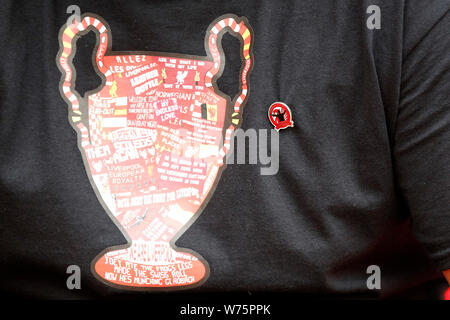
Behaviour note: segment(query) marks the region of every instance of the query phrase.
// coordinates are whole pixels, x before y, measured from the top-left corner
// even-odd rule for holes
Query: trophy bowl
[[[88,13],[62,27],[59,36],[60,48],[56,61],[61,72],[60,93],[69,106],[69,121],[78,134],[78,144],[91,185],[105,210],[127,239],[129,244],[106,248],[92,262],[92,272],[98,279],[111,286],[132,289],[180,289],[199,286],[209,277],[209,265],[199,254],[190,249],[176,247],[175,242],[199,216],[214,191],[225,165],[224,160],[229,150],[233,131],[240,126],[242,110],[249,93],[248,79],[253,63],[251,50],[253,34],[247,20],[230,14],[219,17],[208,27],[204,44],[208,56],[200,56],[155,52],[111,52],[111,35],[109,26],[101,17]],[[81,97],[74,89],[76,73],[72,60],[76,50],[76,39],[90,31],[97,32],[97,43],[93,58],[94,67],[102,79],[102,85]],[[222,35],[227,31],[241,40],[241,57],[243,64],[239,76],[240,91],[233,99],[221,92],[215,82],[224,69],[224,56],[221,44]]]

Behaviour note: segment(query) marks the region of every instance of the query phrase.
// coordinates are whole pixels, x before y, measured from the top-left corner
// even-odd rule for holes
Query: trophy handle
[[[225,31],[241,40],[241,59],[243,64],[240,71],[240,82],[239,91],[232,101],[233,111],[231,118],[231,124],[226,131],[223,146],[220,152],[220,156],[219,163],[222,164],[224,158],[230,147],[231,136],[234,130],[240,126],[242,114],[242,108],[246,102],[249,92],[249,77],[253,63],[252,44],[253,46],[253,32],[246,18],[244,17],[239,18],[231,13],[220,17],[210,25],[206,33],[205,42],[205,47],[209,56],[213,58],[213,66],[208,71],[205,78],[205,86],[217,88],[216,81],[223,71],[225,58],[220,42]]]
[[[84,101],[73,87],[75,87],[76,71],[73,65],[72,61],[76,51],[76,42],[78,38],[92,30],[97,33],[96,53],[93,57],[97,73],[102,77],[104,86],[112,86],[113,82],[112,72],[105,66],[103,59],[105,54],[109,49],[110,43],[109,39],[111,38],[108,24],[100,17],[90,14],[83,14],[79,22],[75,18],[70,25],[67,24],[62,27],[59,34],[59,39],[60,49],[56,59],[58,67],[62,73],[62,77],[60,83],[60,92],[65,99],[69,107],[69,120],[75,128],[77,128],[80,136],[81,146],[85,147],[86,145],[90,144],[89,132],[86,126],[83,122],[82,112],[80,110],[80,101]]]

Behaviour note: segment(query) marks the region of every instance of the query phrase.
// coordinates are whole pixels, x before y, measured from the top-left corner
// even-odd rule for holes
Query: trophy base
[[[171,256],[176,258],[171,261],[158,260],[146,261],[148,257],[144,257],[140,256],[141,259],[131,259],[125,254],[123,249],[108,251],[92,262],[92,270],[95,276],[105,283],[111,286],[130,289],[144,289],[157,288],[164,289],[190,287],[194,287],[202,284],[207,278],[209,274],[209,267],[206,261],[199,255],[195,255],[193,252],[177,251],[171,248]]]

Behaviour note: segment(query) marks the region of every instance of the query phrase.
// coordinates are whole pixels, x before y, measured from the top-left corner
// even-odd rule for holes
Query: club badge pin
[[[281,102],[274,102],[269,108],[268,113],[268,117],[270,121],[274,126],[277,131],[290,127],[294,127],[294,123],[292,119],[292,113],[289,107],[285,104]]]

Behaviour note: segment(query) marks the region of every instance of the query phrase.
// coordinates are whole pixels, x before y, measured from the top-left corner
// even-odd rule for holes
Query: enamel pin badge
[[[269,108],[268,113],[268,117],[270,121],[278,132],[281,129],[285,129],[289,127],[294,127],[294,123],[292,119],[292,113],[289,107],[285,104],[281,102],[274,102]]]

